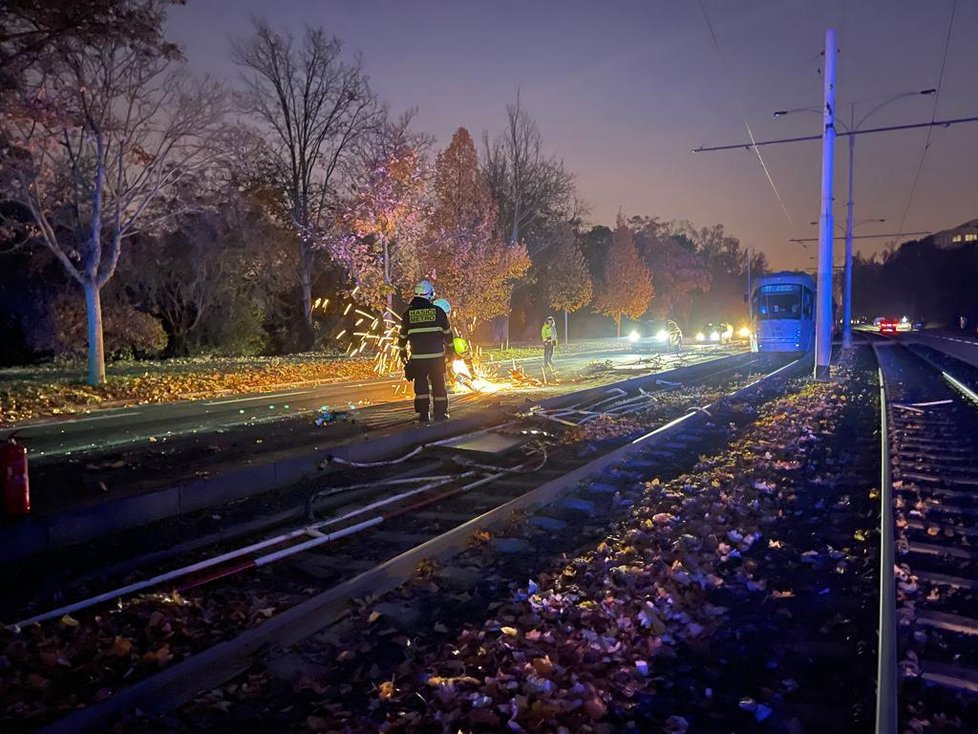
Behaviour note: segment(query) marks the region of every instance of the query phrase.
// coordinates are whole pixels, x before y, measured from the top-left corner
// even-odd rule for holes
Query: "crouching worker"
[[[432,404],[435,421],[449,419],[446,379],[446,356],[452,347],[452,333],[447,314],[433,303],[435,293],[432,284],[426,280],[418,283],[408,309],[403,314],[399,338],[400,356],[405,365],[405,377],[413,381],[415,395],[414,406],[421,422],[428,422]]]

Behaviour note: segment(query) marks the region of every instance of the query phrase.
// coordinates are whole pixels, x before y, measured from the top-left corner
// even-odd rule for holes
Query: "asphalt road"
[[[82,415],[24,423],[0,432],[0,439],[14,431],[29,447],[32,461],[52,460],[61,457],[119,448],[135,444],[199,435],[219,434],[244,427],[262,425],[304,416],[312,419],[322,405],[346,411],[351,403],[360,408],[370,405],[406,404],[405,381],[398,379],[378,379],[368,381],[338,383],[265,393],[227,396],[214,399],[139,405],[124,408],[97,410]],[[558,371],[565,375],[578,374],[589,362],[610,360],[616,367],[640,369],[637,356],[615,345],[609,349],[563,355],[558,351],[556,359]],[[542,356],[520,360],[527,374],[539,378],[542,367]]]
[[[978,367],[978,340],[963,333],[947,332],[914,332],[903,334],[899,334],[898,338],[902,341],[921,343],[972,365]]]

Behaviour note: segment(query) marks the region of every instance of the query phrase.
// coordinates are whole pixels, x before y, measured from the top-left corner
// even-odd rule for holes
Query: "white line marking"
[[[79,418],[67,417],[62,420],[55,418],[40,422],[12,426],[9,430],[18,431],[26,429],[63,426],[72,424],[126,417],[139,414],[142,411],[128,411],[130,412],[108,415],[94,416]]]
[[[207,406],[228,404],[251,401],[266,401],[277,398],[308,394],[314,392],[313,390],[306,390],[287,393],[279,393],[268,395],[269,394],[258,396],[232,399],[220,401],[213,401],[205,403]]]

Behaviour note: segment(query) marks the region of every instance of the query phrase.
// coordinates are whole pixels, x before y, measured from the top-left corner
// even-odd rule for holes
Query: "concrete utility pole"
[[[853,237],[853,211],[854,205],[853,196],[854,160],[855,136],[851,134],[848,138],[848,190],[847,217],[845,241],[844,297],[843,295],[844,308],[842,332],[842,345],[844,350],[852,349],[852,329],[851,325],[852,313],[852,259]],[[850,131],[854,129],[855,123],[855,103],[851,105]]]
[[[824,75],[823,138],[822,160],[821,211],[819,221],[819,246],[816,302],[815,356],[814,380],[826,382],[829,378],[831,352],[832,318],[833,219],[833,167],[834,159],[835,123],[836,30],[829,28],[826,33]]]

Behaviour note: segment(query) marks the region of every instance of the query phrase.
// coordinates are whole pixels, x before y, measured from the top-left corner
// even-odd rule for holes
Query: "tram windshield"
[[[813,294],[809,289],[797,284],[787,284],[781,283],[762,286],[755,291],[753,298],[753,311],[758,320],[812,318]]]

